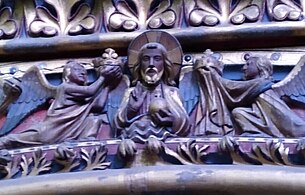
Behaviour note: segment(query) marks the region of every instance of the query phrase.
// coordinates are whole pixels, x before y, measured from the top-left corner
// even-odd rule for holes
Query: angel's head
[[[68,61],[65,66],[63,72],[63,81],[66,82],[70,83],[74,83],[78,85],[86,85],[87,79],[87,72],[85,68],[79,63],[75,61],[71,60],[72,61]]]
[[[270,79],[272,78],[273,68],[273,67],[270,61],[267,57],[261,56],[251,56],[246,60],[246,64],[243,66],[244,78],[247,80],[249,80],[257,78],[263,78]]]

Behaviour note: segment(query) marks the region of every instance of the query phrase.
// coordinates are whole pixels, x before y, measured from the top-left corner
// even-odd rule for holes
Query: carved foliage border
[[[206,0],[150,0],[145,2],[133,0],[107,0],[103,1],[91,0],[73,0],[69,1],[61,0],[33,0],[18,1],[0,0],[0,39],[11,39],[19,36],[34,37],[49,37],[67,35],[73,36],[103,32],[115,32],[119,31],[124,32],[152,29],[159,29],[182,28],[190,26],[217,26],[240,25],[246,23],[284,21],[299,21],[303,20],[305,1],[287,0],[245,0],[241,1],[225,0],[210,1]],[[22,21],[26,21],[24,26]],[[27,33],[18,33],[23,31]]]
[[[42,175],[40,174],[59,173],[80,171],[103,170],[109,168],[111,164],[111,162],[106,161],[108,150],[104,145],[100,145],[90,149],[81,148],[79,152],[62,144],[57,147],[53,154],[51,154],[39,148],[35,151],[31,153],[24,153],[21,155],[14,156],[10,154],[7,150],[0,151],[0,179],[8,179],[29,176]]]

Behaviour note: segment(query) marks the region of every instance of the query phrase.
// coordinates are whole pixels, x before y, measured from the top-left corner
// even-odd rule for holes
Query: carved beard
[[[141,71],[141,75],[144,81],[148,84],[156,84],[161,78],[163,74],[164,70],[163,68],[160,72],[159,72],[157,68],[155,67],[153,68],[148,68],[144,71]]]

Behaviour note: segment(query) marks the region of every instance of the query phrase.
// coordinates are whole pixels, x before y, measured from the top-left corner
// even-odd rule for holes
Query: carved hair
[[[70,81],[69,78],[68,78],[71,73],[71,68],[73,68],[73,66],[78,65],[82,66],[81,64],[74,60],[70,60],[68,61],[67,62],[65,66],[64,65],[62,80],[63,78],[63,82],[68,82]]]
[[[260,77],[267,78],[267,79],[271,79],[272,77],[273,71],[273,67],[270,60],[266,57],[262,56],[252,56],[251,58],[250,56],[248,60],[255,60],[257,67],[258,68]]]
[[[133,78],[132,84],[135,85],[137,81],[141,80],[141,72],[140,74],[141,68],[141,61],[143,54],[143,50],[147,48],[148,49],[160,49],[163,57],[164,63],[164,72],[162,76],[162,79],[164,83],[171,86],[175,86],[176,84],[176,82],[174,80],[174,76],[173,65],[171,61],[169,60],[166,49],[162,44],[154,42],[153,42],[145,44],[141,47],[137,62],[133,68],[133,74],[134,80]]]

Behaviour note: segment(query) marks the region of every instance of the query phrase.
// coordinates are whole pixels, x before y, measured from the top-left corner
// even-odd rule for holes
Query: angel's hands
[[[123,75],[122,72],[121,67],[118,65],[107,65],[100,69],[100,75],[104,77],[106,85],[113,89],[114,88],[119,84]]]

